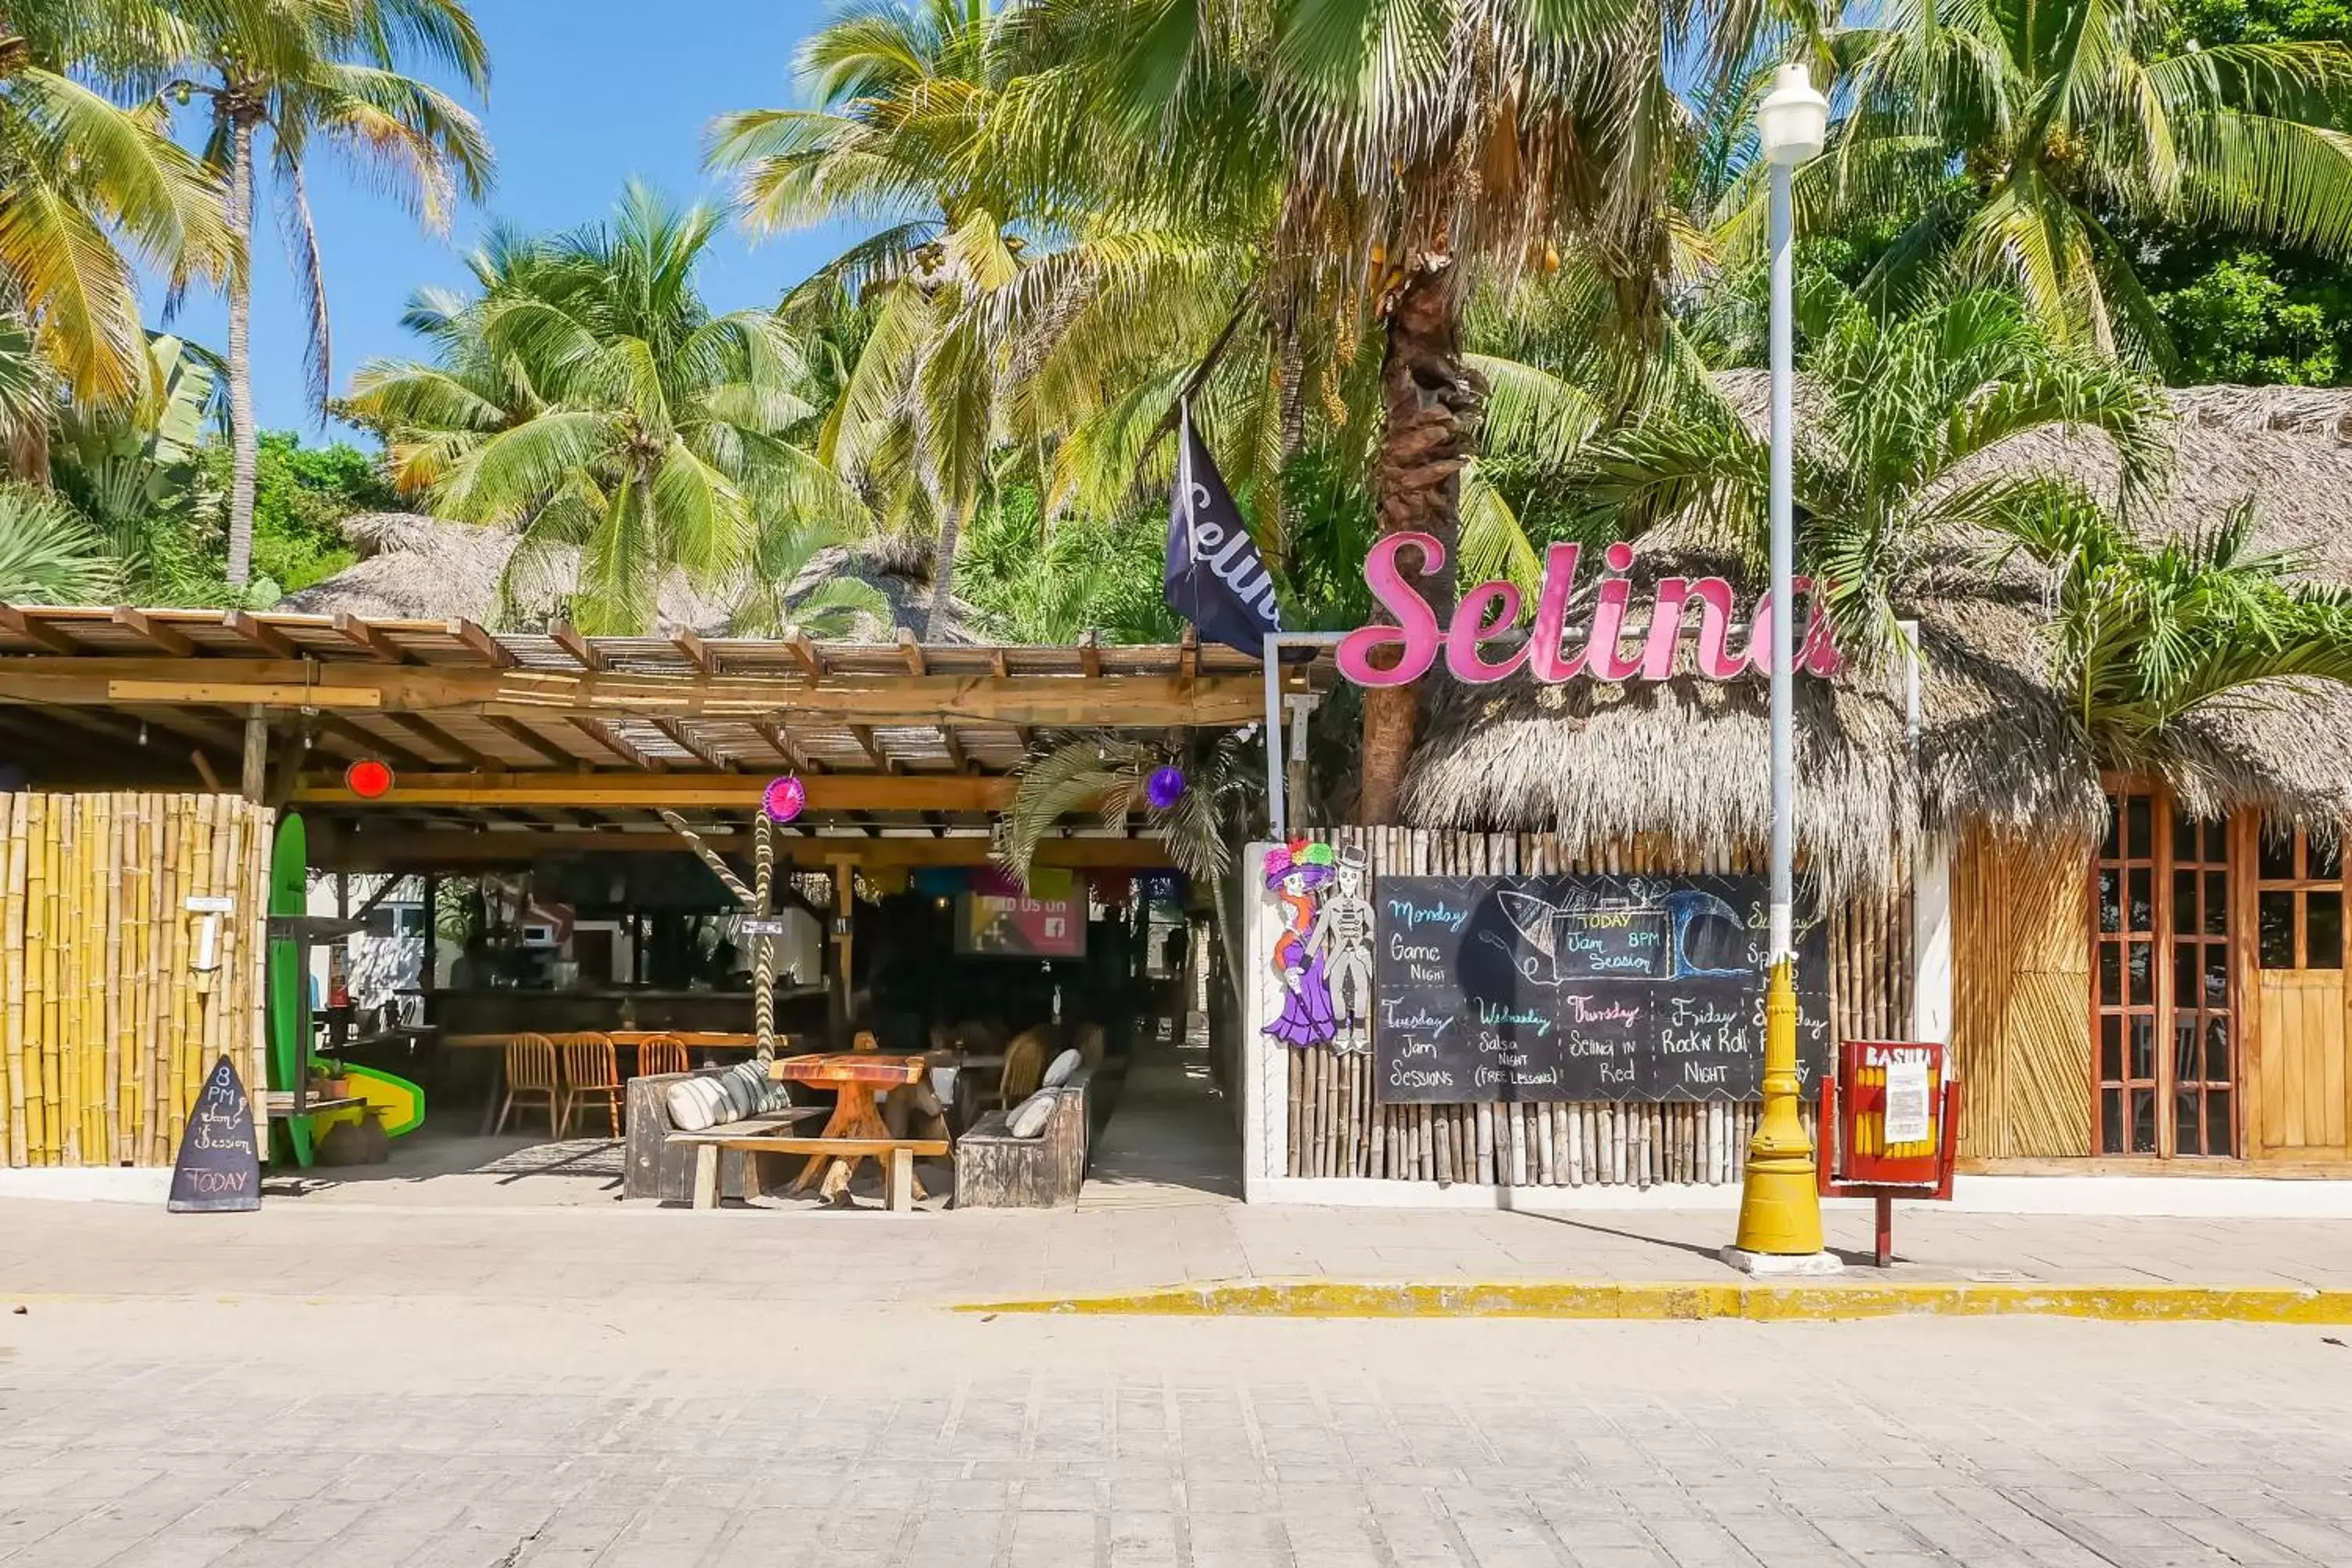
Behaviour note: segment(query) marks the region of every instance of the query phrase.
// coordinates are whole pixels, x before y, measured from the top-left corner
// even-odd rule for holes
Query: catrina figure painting
[[[1324,956],[1313,944],[1321,894],[1335,876],[1336,858],[1331,845],[1300,840],[1273,847],[1265,862],[1265,886],[1284,907],[1284,928],[1273,949],[1272,964],[1282,985],[1280,1012],[1263,1028],[1265,1035],[1286,1045],[1301,1047],[1329,1043],[1338,1031]]]

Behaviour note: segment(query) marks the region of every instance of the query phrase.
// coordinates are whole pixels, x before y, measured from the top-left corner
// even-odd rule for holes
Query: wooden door
[[[2258,976],[2260,1047],[2255,1100],[2255,1156],[2274,1159],[2341,1159],[2347,1154],[2345,996],[2342,970],[2265,970]]]
[[[2299,834],[2264,836],[2256,848],[2254,978],[2258,1013],[2253,1088],[2248,1120],[2251,1153],[2261,1159],[2339,1161],[2352,1154],[2352,1089],[2347,1089],[2343,879],[2338,851]]]

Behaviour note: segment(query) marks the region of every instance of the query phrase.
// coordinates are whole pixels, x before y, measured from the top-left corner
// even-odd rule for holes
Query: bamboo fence
[[[264,1085],[264,950],[272,813],[234,796],[209,795],[0,793],[0,858],[5,858],[5,897],[0,899],[0,1147],[8,1166],[101,1166],[169,1163],[175,1156],[186,1112],[215,1058],[229,1053],[252,1093]],[[196,969],[205,915],[186,909],[190,898],[230,898],[233,912],[217,916],[212,970]]]
[[[1381,1106],[1374,1102],[1372,1057],[1339,1055],[1327,1046],[1284,1051],[1288,1062],[1286,1173],[1299,1177],[1362,1177],[1509,1185],[1723,1185],[1738,1184],[1759,1107],[1734,1102],[1493,1102]],[[1335,828],[1309,836],[1365,848],[1373,874],[1483,876],[1691,871],[1727,874],[1756,869],[1747,862],[1681,853],[1666,843],[1643,840],[1599,854],[1573,854],[1550,835],[1489,835],[1382,828]],[[1832,1038],[1901,1038],[1910,1034],[1913,976],[1911,895],[1907,885],[1833,910],[1828,937]],[[1808,1131],[1814,1130],[1813,1106],[1802,1110]]]

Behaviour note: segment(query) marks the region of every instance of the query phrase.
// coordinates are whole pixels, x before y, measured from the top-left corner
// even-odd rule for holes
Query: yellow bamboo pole
[[[50,921],[48,883],[51,857],[47,799],[36,795],[31,799],[28,818],[28,866],[26,894],[26,950],[28,1069],[33,1073],[28,1116],[31,1163],[44,1167],[54,1163],[53,1110],[56,1084],[49,994],[53,959],[47,941]]]
[[[22,902],[24,874],[22,856],[25,795],[19,792],[0,795],[0,1072],[5,1072],[5,1088],[0,1089],[0,1165],[23,1165],[23,1129],[22,982],[23,952]]]

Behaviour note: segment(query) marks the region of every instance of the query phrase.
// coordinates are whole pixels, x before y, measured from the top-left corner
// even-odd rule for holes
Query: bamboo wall
[[[1758,1110],[1755,1104],[1612,1102],[1376,1106],[1371,1059],[1319,1047],[1282,1049],[1287,1064],[1286,1174],[1299,1177],[1354,1177],[1551,1186],[1737,1184]],[[1663,841],[1643,840],[1600,856],[1568,853],[1551,835],[1489,835],[1341,827],[1310,836],[1364,847],[1378,876],[1668,872],[1736,873],[1758,868],[1746,862],[1687,854]],[[1912,1032],[1912,913],[1907,885],[1895,893],[1858,902],[1835,911],[1829,942],[1833,1037],[1905,1038]]]
[[[0,1147],[9,1166],[89,1166],[172,1163],[188,1109],[215,1059],[228,1051],[252,1093],[265,1083],[263,953],[272,813],[233,796],[203,795],[22,793],[0,795],[0,856],[5,856],[0,939]],[[219,917],[215,970],[194,971],[203,915],[186,911],[185,900],[204,896],[233,898],[234,912]]]
[[[2092,1152],[2092,1040],[2089,1002],[2089,855],[2083,846],[1998,840],[1980,829],[1969,833],[1957,848],[1951,875],[1954,986],[1953,1047],[1965,1093],[1959,1152],[1963,1158],[2088,1156]]]

